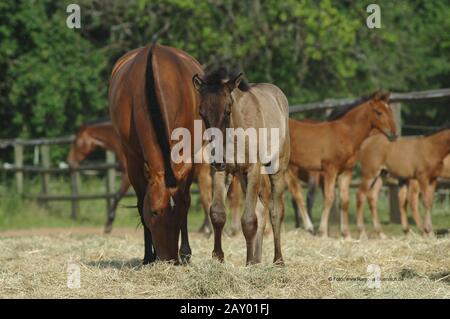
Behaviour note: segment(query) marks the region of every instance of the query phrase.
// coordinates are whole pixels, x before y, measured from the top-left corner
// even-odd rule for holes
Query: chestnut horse
[[[450,152],[450,128],[445,128],[425,137],[403,138],[393,142],[378,134],[371,137],[362,145],[360,156],[362,172],[362,180],[357,193],[357,223],[360,236],[365,236],[365,230],[363,218],[363,204],[366,197],[369,201],[376,232],[382,234],[381,228],[376,207],[376,203],[380,186],[375,187],[374,191],[369,189],[372,184],[381,183],[376,181],[381,170],[385,169],[394,177],[405,180],[417,179],[419,185],[423,202],[426,209],[425,222],[422,226],[418,212],[413,210],[418,228],[427,234],[432,232],[431,210],[437,179],[442,173],[444,159]],[[409,229],[405,213],[403,212],[401,221],[404,232],[408,232]]]
[[[413,212],[413,215],[415,222],[419,229],[422,229],[422,222],[421,217],[419,211],[419,202],[420,186],[418,181],[414,179],[410,179],[408,186],[406,183],[400,188],[399,193],[399,202],[401,217],[402,222],[403,220],[403,228],[406,233],[410,230],[409,229],[407,214],[407,204],[409,204]],[[450,179],[450,154],[444,160],[443,164],[443,168],[438,178]]]
[[[317,171],[323,175],[325,201],[320,223],[319,234],[324,237],[328,236],[328,222],[330,210],[334,199],[334,191],[337,177],[340,173],[339,184],[347,184],[351,179],[351,171],[356,163],[356,157],[362,143],[371,133],[374,128],[390,138],[395,138],[396,127],[391,109],[388,103],[389,95],[377,92],[368,98],[361,99],[352,105],[347,107],[330,120],[316,123],[308,123],[290,119],[289,125],[292,137],[291,142],[292,148],[290,165],[309,171]],[[349,237],[348,220],[348,194],[343,193],[346,187],[341,187],[341,231],[344,237]],[[306,212],[306,208],[299,211],[305,211],[302,215],[306,228],[313,226]],[[295,196],[302,197],[301,191]],[[291,173],[288,178],[295,178]],[[299,206],[303,204],[297,202]]]
[[[145,248],[144,263],[149,263],[157,259],[178,262],[180,256],[183,263],[189,260],[191,253],[188,237],[187,224],[187,214],[190,204],[190,188],[193,177],[193,156],[198,150],[192,138],[191,163],[174,163],[171,158],[172,146],[177,142],[170,139],[173,129],[181,127],[186,128],[193,135],[194,121],[198,116],[199,95],[190,83],[194,75],[203,73],[201,66],[197,61],[186,53],[178,49],[153,43],[142,48],[136,49],[122,56],[116,63],[112,72],[109,89],[109,107],[112,123],[119,135],[124,153],[126,157],[129,178],[137,196],[137,205],[144,228],[144,236]],[[178,243],[181,231],[181,245],[178,252]]]
[[[269,207],[274,237],[274,263],[283,264],[281,249],[280,236],[281,224],[284,212],[283,200],[282,196],[285,187],[284,176],[289,161],[290,151],[288,119],[288,101],[282,91],[274,85],[265,83],[248,85],[242,78],[242,73],[237,75],[229,73],[226,69],[222,68],[209,73],[203,78],[196,74],[192,79],[194,85],[201,95],[200,114],[207,128],[212,128],[220,132],[222,137],[227,136],[226,132],[228,128],[237,129],[231,143],[233,148],[237,147],[237,154],[233,155],[233,164],[229,160],[231,155],[223,151],[219,159],[213,158],[213,203],[211,207],[210,214],[214,230],[214,245],[213,256],[220,260],[224,258],[221,242],[222,232],[226,219],[224,201],[227,185],[228,173],[236,174],[239,178],[245,194],[245,208],[241,220],[242,228],[247,246],[247,264],[257,263],[261,261],[262,249],[262,241],[265,225],[265,206],[258,197],[265,187],[270,187],[272,193]],[[252,146],[257,146],[259,154],[270,148],[273,156],[266,162],[262,161],[261,156],[254,160],[246,155],[252,153]],[[267,140],[269,134],[261,135],[264,130],[270,130],[277,129],[279,133],[278,148],[271,138]],[[223,138],[222,143],[215,138],[214,151],[222,147],[226,148],[228,138]],[[254,140],[246,139],[245,134],[255,129]],[[245,145],[243,149],[236,143],[236,137],[242,141]],[[276,166],[273,171],[266,171],[267,166],[271,167],[273,163]],[[267,178],[261,171],[269,173]]]
[[[98,147],[108,150],[114,153],[119,164],[121,172],[121,181],[120,188],[113,197],[113,201],[107,215],[107,221],[104,229],[105,233],[110,233],[112,229],[112,225],[116,215],[116,210],[119,202],[127,192],[130,186],[128,176],[126,159],[121,146],[119,138],[115,130],[110,121],[105,121],[100,123],[83,125],[77,133],[68,155],[67,161],[71,166],[76,167],[95,149]]]

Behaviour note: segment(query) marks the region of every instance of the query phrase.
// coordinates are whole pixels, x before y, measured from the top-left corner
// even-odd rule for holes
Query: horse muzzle
[[[385,130],[384,133],[388,139],[390,142],[391,140],[391,142],[396,140],[398,136],[396,133],[391,131]]]
[[[219,171],[224,171],[226,167],[226,164],[224,163],[217,163],[215,162],[210,165],[215,169],[215,170],[221,172]]]

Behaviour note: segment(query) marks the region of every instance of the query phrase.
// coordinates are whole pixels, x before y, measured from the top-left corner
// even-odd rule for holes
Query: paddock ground
[[[282,243],[286,267],[272,266],[273,243],[270,235],[265,238],[263,264],[249,267],[244,267],[245,249],[243,235],[223,238],[226,262],[222,264],[211,259],[212,239],[193,232],[189,236],[193,253],[191,264],[187,266],[176,266],[161,262],[148,266],[140,266],[143,250],[142,229],[128,227],[116,228],[111,235],[103,235],[100,228],[72,228],[32,229],[0,232],[0,296],[4,298],[32,297],[69,298],[221,298],[428,298],[450,298],[450,237],[424,238],[414,234],[407,236],[391,236],[387,239],[352,240],[348,241],[336,238],[320,239],[299,230],[283,231]],[[81,288],[72,290],[67,287],[67,266],[72,263],[80,266]],[[381,285],[379,289],[368,288],[366,280],[368,276],[367,267],[370,263],[381,266]]]

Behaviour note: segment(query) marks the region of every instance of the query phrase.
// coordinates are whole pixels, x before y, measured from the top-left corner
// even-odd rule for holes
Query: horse
[[[396,136],[396,127],[391,108],[388,104],[389,94],[377,91],[369,97],[360,99],[339,112],[329,120],[316,123],[309,123],[290,119],[289,126],[292,138],[291,143],[292,147],[290,164],[305,170],[320,172],[323,178],[325,200],[318,234],[322,237],[328,237],[328,222],[330,210],[334,199],[334,188],[339,174],[339,180],[341,203],[341,232],[344,237],[350,237],[348,226],[348,212],[349,198],[346,185],[351,182],[351,172],[356,163],[357,155],[361,145],[374,129],[393,140]],[[303,213],[304,224],[308,227],[313,227],[307,214]],[[297,193],[296,197],[302,197],[301,191]],[[296,204],[301,205],[301,201]]]
[[[185,128],[192,134],[194,130],[194,120],[198,118],[199,93],[190,85],[192,77],[196,74],[204,74],[199,62],[182,50],[152,42],[147,46],[128,52],[117,61],[112,71],[109,88],[109,112],[114,127],[119,135],[124,153],[126,158],[129,178],[137,197],[137,206],[144,229],[144,240],[145,246],[144,265],[157,260],[172,261],[178,264],[180,259],[182,263],[189,262],[191,254],[187,228],[187,214],[190,204],[190,188],[193,178],[193,158],[198,149],[191,140],[192,154],[187,154],[191,161],[173,162],[171,156],[173,145],[178,143],[170,138],[174,128]],[[178,243],[181,232],[181,244],[178,251]]]
[[[104,121],[94,124],[86,124],[81,127],[77,133],[74,141],[71,146],[67,159],[70,166],[77,167],[92,151],[98,147],[108,150],[114,153],[118,162],[121,173],[121,181],[119,190],[115,194],[111,206],[108,211],[107,217],[107,221],[104,228],[104,233],[110,233],[112,229],[112,225],[116,215],[116,210],[119,202],[127,192],[130,186],[130,182],[128,178],[127,165],[126,159],[121,146],[119,138],[111,122],[109,121]]]
[[[431,211],[437,178],[441,175],[444,159],[450,152],[450,128],[445,127],[425,137],[402,138],[395,141],[390,141],[381,135],[374,135],[367,140],[362,147],[360,156],[362,173],[362,180],[357,193],[357,225],[360,235],[366,237],[363,216],[363,204],[366,197],[369,201],[376,232],[382,234],[376,207],[376,202],[380,186],[370,191],[370,185],[375,184],[381,170],[385,170],[394,177],[408,181],[412,179],[417,179],[422,196],[422,200],[426,209],[425,222],[422,227],[418,212],[413,210],[418,228],[426,234],[432,233]],[[401,213],[401,221],[403,230],[406,234],[409,230],[405,213]]]
[[[414,179],[410,179],[408,183],[401,183],[404,184],[400,187],[398,196],[399,198],[399,202],[401,217],[402,224],[407,233],[409,232],[409,228],[407,214],[407,205],[409,204],[412,210],[414,219],[416,224],[420,230],[422,227],[422,222],[421,217],[419,211],[419,202],[420,186],[418,181]],[[443,167],[440,173],[439,178],[450,179],[450,154],[443,160]]]
[[[227,143],[224,138],[221,143],[218,137],[214,137],[215,146],[214,150],[219,155],[212,159],[213,175],[213,203],[210,210],[210,215],[214,231],[214,244],[213,257],[223,262],[224,256],[221,242],[222,232],[226,219],[224,199],[229,182],[229,173],[238,176],[245,195],[245,207],[241,219],[242,230],[246,241],[247,250],[246,265],[260,262],[262,253],[262,241],[265,225],[265,216],[264,211],[268,204],[274,236],[274,263],[282,265],[283,261],[280,239],[281,224],[284,213],[283,193],[285,188],[284,175],[289,161],[290,151],[288,119],[288,101],[283,92],[276,85],[264,83],[249,84],[243,79],[243,73],[237,74],[230,72],[224,68],[220,68],[207,73],[203,78],[197,74],[192,78],[194,86],[200,94],[200,114],[207,129],[213,128],[217,130],[225,137],[228,128],[240,129],[240,132],[255,130],[255,140],[237,134],[232,137],[231,147],[238,147],[238,154],[234,154],[231,162],[224,157],[232,157],[226,152],[221,153],[216,148],[222,147]],[[262,162],[261,156],[254,161],[250,159],[251,150],[250,145],[255,146],[259,149],[263,148],[263,142],[273,152],[277,153],[266,162]],[[265,136],[259,135],[265,130],[278,129],[279,135],[279,148],[272,141],[272,134],[269,142],[267,131]],[[258,196],[270,187],[271,193],[270,203],[262,203]],[[240,149],[236,142],[235,138],[243,137],[244,149]],[[268,169],[272,164],[276,165],[273,170]],[[270,174],[261,174],[265,172]]]

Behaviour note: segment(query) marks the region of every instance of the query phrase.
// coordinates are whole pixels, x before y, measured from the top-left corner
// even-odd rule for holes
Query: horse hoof
[[[324,239],[328,238],[328,236],[327,232],[321,231],[318,232],[318,237]]]
[[[359,237],[359,240],[365,240],[363,241],[368,240],[368,237],[366,232],[362,232]]]
[[[186,265],[190,264],[191,255],[189,254],[183,255],[185,254],[180,254],[181,263],[182,265]]]
[[[222,252],[214,252],[213,250],[212,257],[212,258],[218,260],[219,262],[223,262],[224,260],[224,253]]]
[[[351,241],[352,239],[351,235],[349,234],[344,235],[343,233],[343,239],[346,241]]]
[[[109,223],[109,222],[105,225],[104,229],[104,233],[106,234],[110,234],[112,230],[112,223]]]
[[[198,233],[205,234],[203,235],[208,236],[210,235],[212,231],[209,226],[205,225],[203,225],[199,228]]]
[[[284,260],[281,258],[276,258],[275,260],[274,258],[273,264],[276,266],[280,267],[284,267],[285,265]]]

